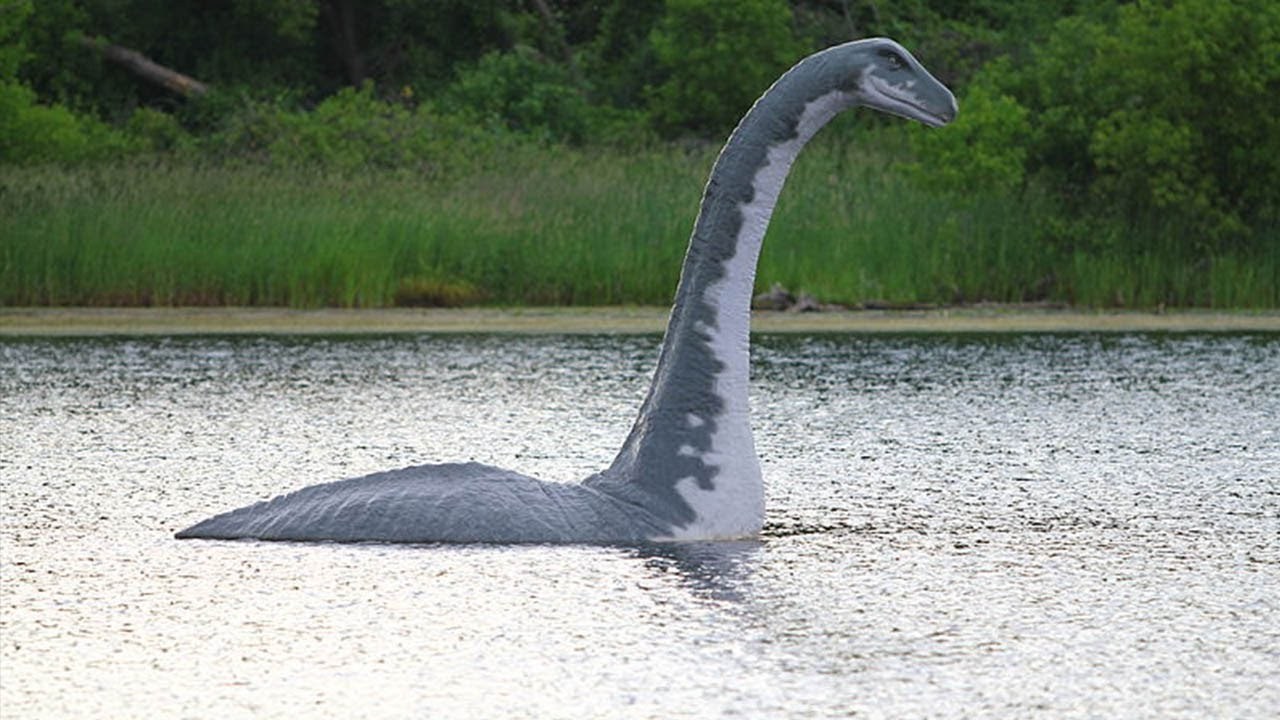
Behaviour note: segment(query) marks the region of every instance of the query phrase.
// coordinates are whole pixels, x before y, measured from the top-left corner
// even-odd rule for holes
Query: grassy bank
[[[401,305],[548,305],[667,304],[715,148],[689,151],[667,148],[632,154],[557,149],[516,151],[501,170],[483,170],[446,182],[426,182],[406,171],[360,175],[244,167],[144,164],[71,170],[0,168],[0,306],[218,305],[316,307],[383,307]],[[1093,307],[1280,307],[1280,243],[1273,237],[1250,255],[1189,259],[1153,232],[1150,240],[1090,252],[1068,249],[1041,240],[1048,208],[1032,198],[942,196],[918,188],[892,155],[837,139],[810,149],[798,164],[779,205],[761,260],[757,283],[763,289],[776,282],[836,303],[895,302],[1054,301]]]

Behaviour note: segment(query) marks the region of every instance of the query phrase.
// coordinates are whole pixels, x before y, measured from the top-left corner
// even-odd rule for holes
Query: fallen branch
[[[196,97],[208,93],[208,87],[202,82],[158,64],[148,58],[138,51],[110,43],[101,38],[82,35],[79,40],[80,44],[101,54],[104,58],[122,66],[142,78],[184,97]]]

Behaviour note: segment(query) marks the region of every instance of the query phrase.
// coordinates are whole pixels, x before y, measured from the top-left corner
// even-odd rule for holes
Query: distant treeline
[[[860,37],[888,35],[901,41],[960,97],[961,117],[947,130],[906,132],[868,113],[828,130],[844,158],[848,147],[873,148],[881,137],[884,180],[950,202],[1007,203],[1034,210],[1020,236],[1043,257],[1106,257],[1108,263],[1145,263],[1157,252],[1163,265],[1203,270],[1228,265],[1254,269],[1251,283],[1263,290],[1232,302],[1274,304],[1280,253],[1280,4],[1272,0],[1177,0],[1122,2],[1098,0],[794,0],[432,0],[5,0],[0,6],[0,202],[33,208],[30,190],[11,191],[39,165],[67,173],[118,163],[248,167],[287,172],[391,175],[437,185],[484,174],[513,153],[600,150],[621,158],[717,143],[778,73],[814,49]],[[966,291],[963,299],[1042,299],[1075,295],[1054,290],[1054,272],[1018,293]],[[122,54],[186,76],[199,88],[165,86],[121,60]],[[1206,293],[1193,288],[1168,295],[1172,304],[1197,304]],[[981,245],[989,228],[973,226],[961,240]],[[1162,297],[1119,288],[1099,296]],[[65,202],[75,182],[59,182]]]

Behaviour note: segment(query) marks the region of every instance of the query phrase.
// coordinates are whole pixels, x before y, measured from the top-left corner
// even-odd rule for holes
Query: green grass
[[[443,183],[387,170],[365,176],[305,170],[134,164],[91,168],[0,168],[0,306],[239,305],[369,307],[404,305],[666,304],[670,300],[713,150],[664,148],[637,153],[554,149],[514,152],[503,171],[484,170]],[[892,153],[820,139],[797,163],[766,240],[756,283],[763,290],[775,281],[830,302],[934,303],[1047,300],[1087,306],[1280,307],[1280,244],[1272,234],[1248,253],[1190,260],[1156,237],[1092,252],[1063,249],[1038,238],[1051,206],[1033,197],[943,196],[917,188]]]

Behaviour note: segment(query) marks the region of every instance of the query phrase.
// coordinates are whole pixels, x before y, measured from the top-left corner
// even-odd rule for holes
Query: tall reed
[[[249,305],[367,307],[414,304],[664,304],[669,302],[714,148],[663,148],[639,152],[549,149],[515,152],[502,170],[483,169],[442,182],[403,171],[332,173],[301,167],[289,170],[185,164],[136,164],[68,170],[0,168],[0,305]],[[1082,305],[1280,307],[1280,243],[1273,232],[1255,251],[1194,260],[1156,242],[1086,252],[1045,243],[1041,229],[1054,208],[1033,196],[943,196],[919,189],[902,169],[894,150],[847,142],[837,135],[803,154],[779,203],[761,259],[757,284],[763,289],[776,282],[830,302],[935,303],[1046,300]]]

